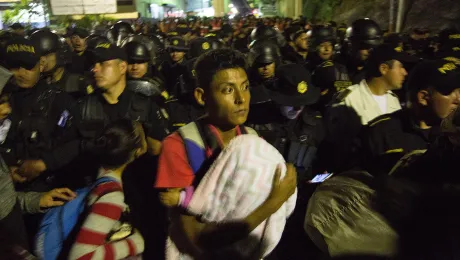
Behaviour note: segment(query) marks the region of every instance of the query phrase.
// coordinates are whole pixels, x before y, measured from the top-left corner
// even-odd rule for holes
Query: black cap
[[[93,34],[89,36],[88,37],[86,41],[87,46],[87,50],[91,51],[92,50],[98,45],[102,43],[110,43],[109,39],[107,37],[99,35]]]
[[[200,37],[195,39],[190,42],[190,56],[191,58],[195,58],[213,49],[213,45],[211,40],[206,38]]]
[[[374,70],[378,69],[381,64],[392,60],[396,60],[402,63],[416,63],[419,59],[415,57],[411,56],[406,53],[399,47],[395,47],[388,44],[382,44],[374,49],[371,53],[367,65],[367,69]]]
[[[15,38],[7,43],[4,50],[5,56],[5,60],[6,66],[10,69],[15,68],[19,68],[21,67],[30,70],[36,66],[40,59],[40,54],[38,51],[38,49],[30,40],[22,38]]]
[[[89,34],[88,30],[87,30],[83,28],[74,28],[71,33],[71,36],[77,35],[78,36],[81,38],[85,38],[89,36]]]
[[[126,52],[121,48],[113,44],[109,43],[99,43],[93,50],[90,55],[91,59],[91,61],[93,64],[110,60],[119,59],[125,61],[127,60]]]
[[[25,29],[25,28],[22,24],[18,23],[14,23],[9,27],[14,30],[21,29]]]
[[[125,50],[127,55],[128,61],[129,64],[150,62],[149,61],[151,60],[150,53],[146,46],[144,44],[137,42],[132,41],[132,42],[127,43],[124,47]]]
[[[308,70],[299,64],[285,64],[287,65],[282,65],[277,68],[275,74],[276,80],[272,87],[268,88],[267,90],[270,97],[274,102],[280,105],[291,106],[311,105],[317,102],[320,96],[320,90],[311,83],[311,76]]]
[[[444,51],[449,51],[460,52],[460,30],[454,28],[443,29],[439,34],[439,38],[440,48]]]
[[[181,23],[176,26],[176,32],[180,35],[184,35],[190,32],[190,29],[186,23]]]
[[[181,37],[173,37],[169,39],[169,42],[168,49],[174,51],[179,51],[184,52],[188,51],[189,48],[188,48],[185,40]]]
[[[424,61],[417,65],[411,72],[407,83],[408,87],[408,90],[412,92],[421,90],[429,87],[433,87],[437,91],[444,95],[448,95],[454,90],[460,87],[460,66],[450,61],[445,60],[441,59],[443,60]]]

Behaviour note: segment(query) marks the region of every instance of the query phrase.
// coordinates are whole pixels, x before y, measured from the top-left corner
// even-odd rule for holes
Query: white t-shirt
[[[372,95],[374,99],[377,103],[379,107],[383,114],[386,114],[387,112],[387,95],[373,95],[372,93]]]

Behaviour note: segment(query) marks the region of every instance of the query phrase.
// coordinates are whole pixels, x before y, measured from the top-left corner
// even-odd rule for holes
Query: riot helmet
[[[138,63],[143,63],[150,62],[151,60],[150,53],[146,46],[139,42],[134,41],[127,43],[124,47],[124,48],[127,54],[129,64]]]
[[[314,26],[312,30],[308,32],[310,35],[310,46],[312,49],[316,49],[319,45],[325,42],[330,42],[334,45],[336,40],[335,38],[333,30],[331,27],[321,26]]]
[[[125,22],[119,21],[110,28],[107,33],[107,37],[110,41],[112,43],[116,44],[117,46],[121,46],[122,41],[131,34],[135,33],[134,32],[134,31],[130,24]]]
[[[270,41],[256,41],[252,43],[251,44],[249,55],[251,63],[252,64],[267,64],[274,63],[278,64],[280,62],[280,58],[281,56],[280,51],[277,45]]]
[[[102,43],[108,43],[110,42],[108,38],[100,35],[91,34],[93,35],[88,36],[87,41],[87,50],[92,50],[96,48],[96,46]]]
[[[29,38],[33,44],[37,47],[39,52],[42,56],[47,55],[51,53],[55,53],[58,49],[60,45],[60,41],[59,36],[47,30],[40,30],[35,32],[29,37]]]
[[[352,23],[352,25],[347,31],[347,39],[355,48],[362,49],[368,49],[376,47],[383,43],[383,34],[378,24],[374,21],[366,18],[367,19],[359,19]]]

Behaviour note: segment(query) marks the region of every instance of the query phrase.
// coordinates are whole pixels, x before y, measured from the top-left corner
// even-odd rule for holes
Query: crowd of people
[[[257,19],[249,16],[231,19],[166,19],[154,25],[121,21],[111,25],[99,24],[93,28],[69,27],[64,35],[45,28],[25,29],[21,24],[15,24],[0,34],[0,222],[1,258],[8,259],[335,259],[455,259],[460,258],[456,199],[459,195],[460,180],[455,169],[460,142],[460,27],[454,24],[435,32],[418,27],[404,35],[385,31],[372,19],[359,19],[349,25],[300,19],[272,18]],[[56,212],[67,212],[84,194],[82,209],[69,231],[66,213],[56,216],[54,233],[44,228]],[[49,240],[59,246],[49,247]]]

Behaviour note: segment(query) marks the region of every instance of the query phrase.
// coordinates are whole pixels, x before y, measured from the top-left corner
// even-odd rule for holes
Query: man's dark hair
[[[101,136],[96,140],[94,153],[98,156],[100,165],[107,169],[115,169],[129,162],[134,151],[141,146],[141,138],[136,128],[135,122],[124,119],[125,120],[120,120],[111,124],[106,128]]]
[[[228,69],[237,68],[241,68],[247,71],[247,64],[245,56],[240,52],[235,50],[227,49],[217,49],[206,53],[200,56],[195,63],[194,67],[194,71],[196,79],[197,86],[204,89],[208,89],[210,85],[215,74],[221,70]]]
[[[392,69],[395,63],[395,60],[388,60],[390,61],[381,62],[378,64],[369,64],[369,67],[367,71],[366,72],[366,79],[368,80],[374,78],[381,77],[382,75],[380,71],[380,65],[382,64],[386,64],[388,65],[390,69]]]

